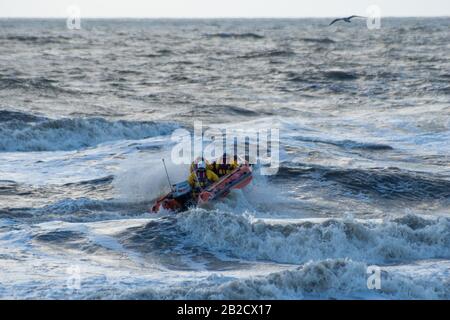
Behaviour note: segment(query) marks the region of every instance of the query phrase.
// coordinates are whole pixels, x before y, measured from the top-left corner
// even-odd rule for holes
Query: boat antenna
[[[165,162],[165,160],[163,157],[162,160],[166,174],[169,185],[172,192],[174,191],[174,189],[171,183],[167,169]]]

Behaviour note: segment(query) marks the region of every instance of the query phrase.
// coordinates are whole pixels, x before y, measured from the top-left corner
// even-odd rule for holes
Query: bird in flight
[[[335,23],[339,21],[344,21],[348,23],[350,23],[352,18],[364,18],[366,17],[356,15],[352,15],[352,16],[342,18],[338,18],[332,21],[329,25],[330,26]]]

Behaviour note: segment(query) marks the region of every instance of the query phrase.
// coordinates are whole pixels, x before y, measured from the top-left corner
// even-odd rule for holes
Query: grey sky
[[[450,16],[450,0],[380,0],[376,1],[360,0],[314,0],[310,1],[298,0],[125,0],[8,0],[0,0],[0,17],[66,17],[68,5],[76,5],[80,8],[82,17],[320,17],[343,16],[353,14],[365,14],[367,6],[375,4],[380,7],[382,16]]]

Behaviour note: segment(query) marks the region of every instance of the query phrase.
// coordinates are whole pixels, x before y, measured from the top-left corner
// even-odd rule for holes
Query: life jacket
[[[221,177],[230,173],[237,167],[236,163],[234,161],[231,163],[220,163],[214,162],[214,170],[216,174],[220,177]]]
[[[232,170],[232,166],[229,164],[217,164],[216,167],[217,174],[220,176],[223,176],[229,174]]]

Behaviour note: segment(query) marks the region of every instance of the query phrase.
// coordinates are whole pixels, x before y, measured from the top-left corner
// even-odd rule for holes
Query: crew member
[[[212,166],[214,171],[217,175],[219,177],[225,176],[226,175],[230,173],[238,167],[238,164],[236,160],[238,158],[234,156],[234,160],[229,160],[226,153],[224,153],[220,162],[220,159],[219,162],[215,161]]]
[[[193,191],[193,196],[196,200],[199,194],[199,193],[209,185],[219,180],[219,178],[212,170],[208,169],[205,161],[201,161],[197,163],[195,171],[191,173],[188,178],[188,182],[191,186]]]

